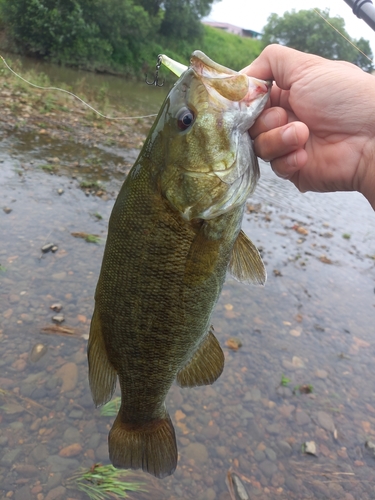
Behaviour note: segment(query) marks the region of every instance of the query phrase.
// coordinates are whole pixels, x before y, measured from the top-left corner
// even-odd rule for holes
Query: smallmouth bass
[[[242,282],[265,284],[266,273],[257,249],[240,229],[246,199],[254,188],[259,176],[259,169],[248,131],[268,100],[271,83],[251,78],[217,64],[198,50],[191,55],[190,67],[178,70],[181,76],[168,95],[153,125],[137,160],[122,186],[110,217],[108,235],[98,284],[88,346],[89,378],[92,395],[96,406],[106,403],[113,395],[118,377],[121,390],[121,406],[109,435],[109,457],[115,467],[142,469],[160,478],[174,473],[177,463],[177,449],[174,429],[165,405],[165,398],[175,379],[182,388],[211,384],[221,375],[224,364],[224,355],[210,325],[210,318],[223,286],[227,269]],[[167,64],[174,62],[164,56]]]

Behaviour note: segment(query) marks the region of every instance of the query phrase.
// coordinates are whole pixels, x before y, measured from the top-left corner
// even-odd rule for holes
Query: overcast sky
[[[347,31],[352,38],[358,39],[362,37],[370,41],[373,54],[375,55],[375,32],[362,20],[357,18],[353,13],[351,8],[346,4],[344,0],[302,0],[265,0],[221,0],[213,4],[211,14],[205,19],[212,21],[227,22],[243,28],[250,29],[261,32],[267,21],[268,16],[272,13],[276,13],[281,17],[286,11],[317,8],[324,10],[329,8],[331,17],[338,15],[342,17],[345,21],[345,26]]]

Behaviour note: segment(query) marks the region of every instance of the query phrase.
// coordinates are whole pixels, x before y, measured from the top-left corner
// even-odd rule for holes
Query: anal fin
[[[176,379],[178,384],[182,387],[191,387],[203,385],[209,385],[216,381],[223,371],[224,365],[224,355],[219,343],[213,333],[213,327],[211,326],[210,330],[202,343],[189,361],[178,373]]]
[[[99,406],[104,404],[110,400],[115,390],[116,384],[117,373],[109,361],[105,347],[102,331],[101,323],[97,308],[95,308],[91,322],[90,333],[87,352],[88,356],[89,374],[89,382],[92,395],[95,405]]]
[[[159,478],[162,478],[172,474],[177,466],[177,457],[178,457],[175,433],[173,425],[167,412],[165,410],[165,417],[141,424],[132,424],[121,422],[120,412],[117,417],[109,434],[109,457],[114,467],[129,469],[141,469]]]
[[[235,279],[243,283],[259,285],[264,285],[267,277],[266,271],[261,257],[257,248],[241,229],[232,250],[231,259],[229,265],[229,271]]]

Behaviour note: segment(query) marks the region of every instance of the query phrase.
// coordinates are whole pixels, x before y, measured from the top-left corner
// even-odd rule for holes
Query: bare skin
[[[375,78],[352,64],[340,61],[333,61],[278,45],[269,45],[251,65],[241,71],[259,79],[275,79],[268,105],[250,130],[250,134],[254,140],[255,151],[258,156],[271,163],[272,168],[277,175],[293,182],[300,191],[328,192],[333,191],[359,191],[366,197],[375,211]]]

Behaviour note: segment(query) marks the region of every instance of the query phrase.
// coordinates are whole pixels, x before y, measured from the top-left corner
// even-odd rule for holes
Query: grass
[[[100,408],[100,415],[102,416],[111,417],[116,416],[119,410],[121,403],[121,397],[117,397],[112,400],[104,405]]]
[[[109,498],[116,499],[129,498],[127,492],[146,491],[142,487],[142,483],[136,482],[129,482],[124,480],[130,473],[127,471],[115,469],[112,465],[107,465],[95,464],[89,469],[81,469],[71,477],[66,480],[66,488],[77,490],[84,493],[92,500],[104,500]]]
[[[81,181],[80,184],[80,188],[85,189],[92,189],[99,190],[99,189],[104,191],[104,187],[101,185],[100,181]]]
[[[8,269],[6,267],[0,264],[0,272],[4,272]]]
[[[290,379],[283,374],[281,376],[280,386],[286,387],[290,384],[291,380],[292,379]]]
[[[85,241],[91,243],[99,243],[101,238],[93,234],[87,234],[86,238],[85,236]]]
[[[54,171],[56,167],[55,165],[49,164],[43,164],[45,165],[41,165],[37,168],[40,168],[45,171],[48,172],[54,172]]]
[[[97,219],[100,220],[104,219],[103,218],[103,217],[100,213],[96,212],[92,215]]]

